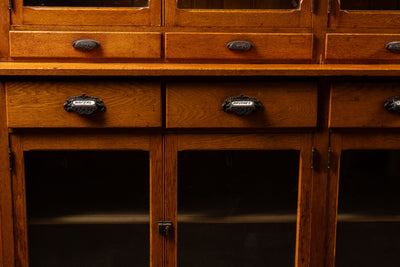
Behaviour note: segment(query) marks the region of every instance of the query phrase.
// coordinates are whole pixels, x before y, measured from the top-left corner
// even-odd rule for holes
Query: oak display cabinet
[[[399,196],[400,120],[400,64],[399,1],[257,0],[82,0],[1,0],[0,5],[0,262],[2,267],[94,266],[98,267],[135,266],[145,267],[250,266],[303,267],[396,266],[399,252]]]

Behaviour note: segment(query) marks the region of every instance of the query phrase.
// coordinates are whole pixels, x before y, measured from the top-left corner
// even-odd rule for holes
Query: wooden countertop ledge
[[[192,64],[188,63],[54,63],[0,62],[0,75],[3,76],[400,76],[400,64],[298,64],[200,64],[196,63]]]

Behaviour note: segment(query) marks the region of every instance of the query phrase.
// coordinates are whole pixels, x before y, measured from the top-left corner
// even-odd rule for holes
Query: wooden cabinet
[[[397,78],[400,72],[399,58],[398,1],[345,1],[282,0],[260,1],[157,0],[107,1],[12,0],[0,2],[0,261],[2,267],[94,266],[98,267],[135,266],[145,267],[252,266],[302,267],[397,266],[399,230],[398,185],[400,87]]]

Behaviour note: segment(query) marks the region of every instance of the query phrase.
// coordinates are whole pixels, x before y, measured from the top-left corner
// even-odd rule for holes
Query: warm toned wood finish
[[[341,154],[343,150],[348,150],[381,149],[400,149],[400,138],[399,134],[393,133],[382,133],[371,132],[362,134],[352,133],[342,134],[336,133],[332,134],[331,138],[332,156],[331,167],[329,171],[328,210],[328,224],[327,249],[328,255],[325,267],[334,267],[335,265],[336,229],[337,227],[338,199],[339,188],[340,162]]]
[[[10,22],[10,19],[8,7],[8,1],[0,1],[0,61],[3,61],[8,59],[8,34]]]
[[[14,266],[14,250],[13,227],[12,198],[11,186],[10,171],[8,152],[9,145],[8,140],[8,134],[6,122],[6,102],[5,87],[3,82],[0,82],[0,163],[0,211],[1,215],[0,226],[0,250],[1,248],[0,256],[1,266],[5,267]]]
[[[400,74],[400,64],[387,64],[383,65],[361,64],[258,64],[221,64],[163,63],[55,63],[42,62],[44,63],[0,62],[0,75],[7,76],[25,76],[29,75],[40,76],[174,76],[232,76],[236,77],[257,76],[344,76],[365,76],[398,77]]]
[[[17,31],[10,31],[10,56],[13,58],[43,58],[88,59],[95,60],[111,58],[125,58],[130,59],[157,58],[161,57],[161,33],[143,33],[121,32],[104,32],[100,33],[96,32],[39,32]],[[89,51],[84,51],[77,49],[72,46],[73,41],[83,39],[91,39],[100,42],[100,47],[94,49]]]
[[[165,193],[166,220],[172,221],[175,226],[175,234],[166,240],[166,267],[176,267],[177,261],[177,236],[179,232],[177,221],[177,161],[178,151],[189,150],[234,150],[241,149],[278,150],[291,149],[300,150],[300,164],[298,204],[297,225],[296,262],[296,267],[304,267],[309,266],[309,262],[311,227],[311,193],[312,189],[311,168],[311,152],[312,140],[311,135],[307,134],[280,135],[268,134],[232,134],[194,135],[167,135],[165,141],[166,142],[165,181],[166,188],[169,189]]]
[[[400,127],[400,114],[387,111],[384,107],[384,103],[391,97],[400,95],[400,83],[369,82],[363,83],[356,82],[352,83],[333,83],[331,90],[331,101],[329,120],[329,127],[351,127],[364,128],[368,127],[379,128],[396,128]]]
[[[161,127],[161,92],[160,83],[156,82],[110,81],[98,81],[59,82],[19,81],[7,83],[7,96],[8,126],[17,128],[68,127],[78,128],[93,127],[97,128],[108,127]],[[96,113],[87,116],[83,116],[65,111],[63,105],[68,97],[78,96],[83,94],[96,97],[102,100],[106,106],[106,111],[103,113]]]
[[[131,135],[125,134],[103,135],[91,134],[69,135],[32,135],[12,135],[11,138],[12,149],[16,157],[15,171],[13,174],[13,190],[15,233],[16,251],[17,257],[15,267],[28,267],[28,251],[26,205],[24,161],[23,152],[31,150],[134,150],[146,150],[150,152],[150,249],[150,267],[162,267],[163,241],[162,236],[158,234],[158,227],[157,222],[163,220],[163,175],[162,158],[163,152],[161,135]],[[11,264],[7,266],[15,266]]]
[[[183,83],[167,83],[166,126],[170,128],[240,128],[238,127],[251,128],[290,127],[315,127],[317,115],[317,88],[316,84],[308,82],[250,82],[242,83],[238,82],[234,83],[227,82],[213,83],[209,82]],[[264,106],[263,110],[246,116],[239,116],[224,112],[221,107],[227,98],[243,95],[258,99]]]
[[[23,6],[23,0],[15,0],[14,3],[15,6],[11,19],[13,25],[129,25],[152,26],[156,26],[161,25],[161,0],[150,0],[148,8],[129,8],[77,7],[29,7]]]
[[[301,1],[300,10],[245,10],[201,9],[178,9],[176,0],[165,0],[165,24],[168,26],[228,26],[265,27],[269,27],[273,28],[280,27],[284,28],[289,27],[299,27],[297,28],[311,27],[311,0],[307,0]]]
[[[325,59],[329,62],[353,62],[376,63],[380,62],[385,63],[394,63],[400,61],[400,54],[388,51],[385,47],[387,43],[400,40],[400,34],[327,34]]]
[[[304,61],[312,59],[313,45],[313,35],[304,33],[302,34],[264,34],[256,33],[240,34],[218,33],[166,33],[166,59],[225,59],[248,60],[255,60],[259,61],[268,60],[280,61],[297,60],[302,60]],[[229,42],[238,40],[251,42],[254,47],[248,51],[232,51],[226,47]]]
[[[400,25],[399,21],[400,19],[400,12],[387,10],[388,11],[376,10],[341,10],[340,5],[340,0],[331,0],[331,11],[329,15],[329,28],[346,28],[350,29],[365,28],[398,28]]]

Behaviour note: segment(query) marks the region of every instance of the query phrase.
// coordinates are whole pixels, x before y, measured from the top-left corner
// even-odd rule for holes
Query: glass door
[[[212,1],[208,0],[166,0],[166,25],[171,26],[224,26],[247,27],[311,27],[311,0],[303,0],[305,1],[294,0],[222,0]]]
[[[12,15],[12,24],[17,25],[111,25],[156,26],[161,25],[161,0],[85,0],[81,1],[75,0],[15,0],[15,6]]]
[[[172,221],[174,232],[167,239],[167,267],[198,267],[202,266],[219,267],[262,266],[308,266],[310,234],[310,213],[309,207],[311,187],[311,136],[293,136],[289,137],[269,135],[209,135],[201,136],[166,136],[166,208],[166,219]]]
[[[331,219],[330,223],[331,233],[336,233],[336,246],[332,246],[330,252],[332,266],[340,267],[349,266],[362,266],[367,267],[378,266],[397,267],[400,248],[400,139],[394,135],[375,135],[360,136],[334,135],[332,139],[333,149],[340,161],[337,168],[333,169],[331,189]]]
[[[332,0],[330,16],[329,20],[331,28],[397,28],[400,26],[399,20],[400,18],[400,1],[396,0],[370,0],[366,1],[360,0]]]
[[[40,143],[38,136],[13,136],[12,143],[18,162],[13,178],[16,250],[17,254],[17,266],[41,267],[60,266],[75,266],[79,267],[94,266],[104,267],[127,266],[148,267],[162,266],[162,237],[157,234],[157,222],[162,220],[162,176],[160,172],[161,156],[161,137],[140,137],[116,136],[111,138],[102,136],[71,140],[65,135],[54,143]],[[152,189],[155,184],[159,187]]]

